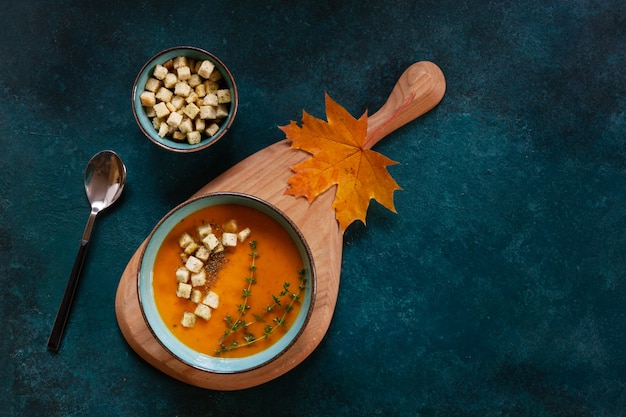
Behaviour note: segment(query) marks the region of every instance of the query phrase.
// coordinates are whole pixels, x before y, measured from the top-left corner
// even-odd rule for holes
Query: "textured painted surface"
[[[378,2],[373,1],[231,2],[197,2],[192,8],[161,1],[66,1],[3,1],[0,19],[0,190],[0,310],[3,326],[0,348],[0,407],[5,415],[90,416],[121,415],[270,415],[571,416],[620,416],[626,411],[626,257],[626,147],[626,4],[622,0],[515,2],[458,1]],[[277,126],[300,119],[302,110],[323,118],[325,90],[355,116],[379,109],[402,70],[418,60],[432,60],[441,67],[449,82],[446,96],[438,108],[380,143],[375,149],[401,163],[389,169],[404,190],[396,193],[397,216],[374,204],[368,214],[368,225],[353,224],[346,233],[341,287],[335,316],[324,342],[304,363],[280,379],[240,392],[207,391],[187,386],[156,371],[128,348],[117,327],[113,306],[118,279],[137,246],[166,212],[234,163],[282,138]],[[156,51],[180,44],[203,46],[227,63],[239,83],[240,113],[228,138],[198,155],[172,155],[143,139],[130,112],[130,91],[137,71]],[[55,355],[44,348],[89,212],[82,185],[83,166],[95,152],[107,148],[117,151],[127,163],[129,182],[119,205],[99,217],[61,352]]]

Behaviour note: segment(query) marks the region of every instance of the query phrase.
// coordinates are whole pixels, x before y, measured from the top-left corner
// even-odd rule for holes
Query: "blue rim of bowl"
[[[155,227],[148,238],[140,255],[137,285],[140,308],[145,322],[158,343],[175,358],[189,366],[203,371],[220,374],[232,374],[246,372],[265,366],[279,358],[293,346],[305,330],[313,311],[316,297],[316,272],[312,253],[301,232],[287,215],[269,203],[261,199],[247,194],[232,192],[216,192],[193,198],[171,210]],[[283,336],[265,351],[241,358],[221,358],[200,353],[188,347],[176,338],[163,321],[155,305],[152,281],[152,265],[161,245],[173,226],[186,217],[203,208],[224,204],[232,204],[241,205],[255,209],[273,218],[286,230],[297,246],[305,265],[308,296],[304,297],[300,311],[294,322]]]
[[[232,125],[238,109],[238,91],[232,74],[223,62],[213,54],[201,48],[190,46],[179,46],[166,49],[155,55],[146,62],[139,72],[133,85],[132,96],[132,103],[133,115],[142,132],[154,143],[161,147],[172,151],[185,153],[198,151],[207,148],[223,137]],[[229,114],[222,123],[219,130],[213,137],[203,139],[199,144],[193,145],[183,142],[177,142],[171,139],[159,137],[156,130],[152,126],[152,122],[147,116],[140,100],[142,88],[152,73],[153,68],[158,64],[162,64],[181,55],[187,56],[194,59],[209,59],[215,64],[231,93],[231,104]]]

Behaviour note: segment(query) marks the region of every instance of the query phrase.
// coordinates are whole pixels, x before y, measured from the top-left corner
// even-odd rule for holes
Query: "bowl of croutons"
[[[171,151],[185,153],[194,152],[207,148],[224,136],[232,124],[238,109],[238,93],[234,78],[223,62],[211,53],[200,48],[189,46],[180,46],[164,50],[152,57],[140,70],[135,80],[132,92],[132,105],[134,116],[141,130],[153,143]]]
[[[157,225],[148,238],[141,254],[138,278],[139,301],[145,322],[158,342],[174,357],[189,366],[211,373],[240,373],[267,366],[290,350],[303,333],[312,314],[316,295],[316,273],[312,254],[302,234],[288,216],[269,203],[251,195],[229,192],[216,192],[193,198],[171,210]]]

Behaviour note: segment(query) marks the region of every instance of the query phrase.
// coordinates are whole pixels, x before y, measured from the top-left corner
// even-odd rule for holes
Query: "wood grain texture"
[[[288,215],[303,234],[312,252],[317,276],[317,290],[313,313],[307,326],[298,340],[286,353],[263,367],[236,374],[217,374],[207,372],[188,366],[171,355],[155,338],[145,322],[140,309],[138,294],[138,275],[141,252],[146,242],[141,245],[130,260],[121,278],[116,295],[115,308],[120,330],[131,347],[146,361],[163,372],[183,382],[203,388],[226,391],[243,389],[259,385],[283,375],[306,359],[321,342],[329,328],[336,304],[339,289],[343,242],[343,236],[334,213],[330,208],[334,197],[334,187],[309,204],[305,198],[296,198],[284,194],[288,179],[292,174],[290,167],[310,157],[303,151],[291,149],[288,140],[283,140],[254,154],[232,167],[195,193],[194,197],[217,191],[233,191],[253,195],[269,202]],[[440,102],[445,92],[445,80],[441,71],[436,65],[429,62],[417,62],[405,71],[394,88],[386,104],[369,118],[368,137],[372,139],[368,148],[396,129],[430,110]]]

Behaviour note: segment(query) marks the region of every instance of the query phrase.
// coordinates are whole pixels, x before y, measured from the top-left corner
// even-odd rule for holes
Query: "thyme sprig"
[[[249,255],[251,258],[251,264],[249,268],[250,273],[248,277],[244,278],[248,285],[242,290],[243,303],[238,305],[238,316],[234,321],[229,314],[225,319],[228,326],[229,326],[222,337],[222,339],[237,331],[243,327],[247,327],[247,324],[242,319],[246,312],[250,309],[250,305],[248,304],[248,300],[252,293],[251,289],[252,285],[256,283],[256,279],[254,274],[257,268],[256,267],[255,262],[259,255],[256,250],[257,246],[257,242],[254,240],[249,243],[252,251]]]
[[[272,293],[270,303],[259,313],[254,313],[250,321],[245,321],[244,316],[250,308],[248,301],[252,294],[251,287],[257,282],[254,273],[256,271],[255,260],[260,256],[256,250],[256,241],[250,242],[252,250],[251,256],[250,275],[246,278],[247,286],[242,293],[243,303],[238,306],[238,317],[234,320],[231,315],[227,315],[224,320],[227,328],[219,340],[219,348],[214,352],[218,355],[227,351],[231,351],[245,346],[249,346],[259,341],[269,338],[277,328],[286,325],[286,317],[293,309],[295,303],[300,302],[302,293],[306,286],[306,269],[298,270],[299,280],[297,292],[290,292],[290,282],[284,282],[281,291],[276,295]],[[257,336],[248,329],[255,323],[265,323],[262,335]],[[278,314],[270,320],[271,315],[279,308],[283,308],[282,314]],[[239,332],[243,332],[241,340],[237,340],[234,335]],[[283,306],[285,296],[289,296],[289,302]]]

